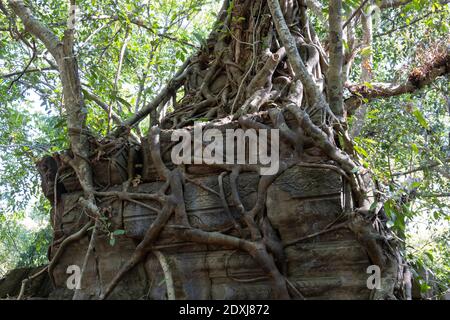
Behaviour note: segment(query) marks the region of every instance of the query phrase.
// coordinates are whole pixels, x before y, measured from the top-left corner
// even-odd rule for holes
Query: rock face
[[[354,233],[344,228],[329,233],[325,233],[311,239],[299,242],[286,248],[289,279],[295,283],[306,298],[321,299],[367,299],[369,292],[366,283],[368,276],[365,271],[370,264],[366,253],[355,238]],[[270,188],[267,203],[267,214],[274,227],[278,230],[283,244],[289,244],[302,237],[320,232],[336,220],[344,211],[344,201],[343,182],[339,174],[334,171],[321,169],[294,167],[281,175]]]
[[[4,278],[0,279],[0,299],[11,299],[18,296],[21,288],[22,280],[27,278],[31,276],[41,270],[43,266],[39,267],[33,268],[20,268],[12,270],[7,274]],[[30,297],[45,298],[49,296],[53,289],[52,285],[48,276],[46,273],[45,273],[30,281],[24,293],[25,296]]]
[[[172,232],[169,228],[163,231],[155,246],[163,251],[172,275],[176,299],[271,299],[271,287],[258,265],[247,254],[224,248],[173,241]],[[370,263],[366,253],[349,230],[341,229],[286,247],[287,273],[290,280],[306,298],[325,299],[333,298],[344,299],[367,299],[370,292],[366,286],[366,268]],[[269,189],[267,200],[267,215],[278,233],[284,245],[298,238],[321,231],[338,218],[343,211],[343,182],[338,173],[320,168],[295,166],[281,175]],[[83,282],[83,297],[88,299],[97,297],[131,255],[136,245],[156,216],[151,210],[134,203],[124,203],[117,200],[110,203],[112,221],[117,229],[125,229],[126,235],[118,238],[113,247],[105,236],[98,237],[94,254],[89,261]],[[166,289],[163,272],[156,256],[150,253],[146,261],[127,274],[111,295],[111,299],[166,299]],[[192,226],[212,231],[226,228],[231,223],[224,211],[219,197],[194,183],[188,183],[185,192],[185,203]],[[67,268],[71,265],[82,265],[88,243],[87,237],[66,249],[54,272],[57,289],[50,294],[50,298],[71,298],[74,293],[66,288]],[[76,192],[62,195],[62,200],[58,207],[57,214],[65,213],[61,218],[61,228],[64,233],[71,234],[83,225],[83,214],[79,209],[67,210],[73,207],[80,194]],[[258,178],[257,174],[247,173],[240,176],[239,190],[246,208],[251,208],[256,200],[256,189]],[[154,193],[161,187],[162,181],[141,184],[129,191]],[[217,175],[196,178],[197,182],[218,191]],[[232,203],[228,179],[224,178],[224,187],[228,202]],[[232,206],[231,211],[235,218],[240,218]],[[256,279],[250,282],[244,280]]]
[[[366,252],[349,229],[343,228],[321,233],[324,229],[335,225],[345,212],[351,211],[351,196],[341,174],[330,164],[329,160],[313,150],[304,150],[315,156],[288,169],[277,178],[268,189],[265,212],[267,217],[285,248],[286,267],[284,271],[291,285],[307,299],[368,299],[371,292],[366,285],[368,275],[365,270],[371,264]],[[172,217],[153,246],[153,250],[144,261],[128,272],[111,294],[109,299],[168,299],[166,278],[169,274],[173,282],[173,291],[175,299],[271,299],[273,294],[270,282],[254,259],[244,252],[224,247],[201,244],[176,240],[177,225]],[[110,230],[124,230],[124,234],[115,236],[114,244],[106,233],[101,233],[96,237],[95,248],[88,261],[81,285],[80,296],[85,299],[98,299],[106,287],[129,258],[157,215],[150,208],[159,205],[142,199],[141,204],[115,198],[105,198],[99,204],[108,218]],[[220,231],[239,236],[238,230],[232,228],[234,222],[243,220],[233,203],[228,174],[223,177],[223,189],[229,208],[228,214],[220,197],[218,173],[207,166],[185,166],[191,178],[185,185],[184,198],[189,221],[192,226],[207,231]],[[82,193],[72,173],[66,172],[61,175],[56,189],[53,184],[55,175],[45,170],[56,165],[47,165],[41,170],[44,190],[54,207],[52,220],[55,240],[50,250],[50,258],[55,254],[59,240],[76,232],[88,221],[88,217],[76,203]],[[72,299],[73,291],[67,288],[68,268],[74,265],[82,267],[90,237],[86,236],[66,247],[53,272],[56,288],[47,295],[51,299]],[[156,193],[164,184],[155,174],[149,154],[149,146],[144,144],[134,151],[133,162],[136,178],[126,191],[137,193]],[[97,159],[94,179],[104,190],[121,191],[123,187],[121,183],[128,178],[124,176],[129,148],[115,148],[116,161]],[[238,184],[239,194],[245,208],[249,211],[256,203],[259,174],[244,171],[239,177]],[[168,143],[167,135],[161,135],[162,151]],[[245,238],[250,232],[243,226],[240,236]],[[162,156],[170,168],[170,158],[167,153]],[[42,160],[50,163],[58,159],[54,158]]]

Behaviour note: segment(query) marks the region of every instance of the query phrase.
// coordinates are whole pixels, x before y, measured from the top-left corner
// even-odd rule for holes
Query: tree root
[[[382,271],[387,264],[387,260],[383,253],[382,246],[377,242],[384,239],[380,234],[375,232],[372,226],[359,215],[355,215],[350,224],[349,225],[349,229],[354,232],[354,233],[361,244],[366,250],[369,257],[372,263],[379,266]]]
[[[154,221],[149,228],[146,233],[143,240],[139,244],[136,248],[131,257],[128,261],[119,271],[108,285],[104,293],[100,297],[101,300],[106,299],[119,282],[123,276],[145,258],[150,249],[149,248],[151,245],[157,238],[174,211],[175,206],[173,198],[169,198],[161,212]]]
[[[94,226],[87,250],[85,256],[81,270],[79,281],[79,284],[80,288],[82,284],[82,280],[86,270],[89,259],[94,249],[96,238],[97,235],[99,222],[100,220],[97,218],[95,222]],[[80,294],[79,289],[75,289],[75,291],[72,300],[79,300],[80,298]]]
[[[241,235],[242,235],[242,231],[240,226],[234,218],[231,212],[226,198],[224,189],[223,184],[223,178],[226,174],[226,172],[222,172],[218,177],[218,183],[220,192],[219,195],[224,209],[226,214],[229,219],[233,223],[234,227],[239,233]]]
[[[58,261],[64,252],[66,247],[72,243],[79,240],[84,237],[86,233],[93,224],[93,223],[94,222],[90,221],[84,225],[80,230],[64,239],[61,243],[58,249],[52,259],[49,263],[48,267],[48,271],[50,279],[53,285],[56,286],[56,284],[53,275],[54,268],[55,268]]]
[[[303,241],[311,239],[323,234],[338,230],[339,229],[345,228],[349,228],[349,221],[347,221],[333,227],[330,227],[318,232],[287,242],[284,246],[285,248],[296,244]]]
[[[217,232],[207,232],[197,229],[190,228],[179,231],[181,232],[177,235],[183,240],[212,245],[218,245],[242,250],[246,252],[256,260],[262,268],[264,272],[270,276],[274,290],[274,299],[289,299],[289,295],[284,278],[274,263],[271,255],[266,251],[265,244],[260,241],[255,242],[227,235]]]
[[[170,268],[166,258],[161,252],[157,250],[152,250],[153,254],[155,255],[159,262],[163,271],[166,288],[167,296],[168,300],[175,300],[176,298],[173,279],[172,274],[170,270]]]
[[[152,153],[152,159],[161,177],[169,181],[171,193],[162,210],[150,227],[128,262],[123,266],[110,283],[101,298],[106,299],[123,276],[137,264],[145,258],[155,241],[173,213],[178,227],[177,237],[185,241],[230,247],[245,251],[256,260],[270,277],[272,281],[276,298],[290,298],[286,285],[286,281],[278,269],[271,254],[267,250],[268,246],[275,252],[279,251],[273,243],[276,239],[271,236],[271,231],[266,220],[265,233],[267,239],[263,239],[255,220],[256,215],[263,209],[267,189],[275,177],[261,178],[258,190],[258,200],[253,210],[247,212],[240,200],[237,188],[237,181],[240,170],[239,166],[234,168],[230,176],[230,185],[234,202],[251,231],[253,241],[238,238],[218,232],[209,232],[191,227],[187,218],[183,194],[184,174],[177,168],[171,171],[166,168],[160,156],[159,145],[159,130],[155,127],[151,129]],[[219,175],[219,181],[220,191],[219,196],[224,199],[222,175]]]
[[[262,276],[246,279],[240,279],[235,277],[231,275],[228,269],[229,261],[231,258],[238,250],[234,250],[228,255],[225,261],[225,267],[224,265],[226,276],[236,282],[244,283],[248,283],[255,282],[268,279],[268,276]]]

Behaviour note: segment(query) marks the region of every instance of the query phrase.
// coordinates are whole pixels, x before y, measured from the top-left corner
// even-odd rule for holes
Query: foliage
[[[450,184],[450,170],[448,165],[450,153],[450,107],[448,78],[443,78],[424,89],[415,93],[370,102],[364,129],[356,140],[357,150],[364,164],[375,173],[378,180],[386,186],[381,198],[386,201],[384,208],[389,219],[388,223],[404,241],[408,258],[413,263],[418,277],[423,277],[425,268],[431,271],[444,293],[450,286],[449,240],[450,228],[450,202],[449,198]],[[441,5],[441,1],[413,1],[406,6],[383,12],[382,21],[375,31],[373,50],[374,56],[374,82],[393,82],[398,83],[407,80],[410,73],[417,67],[432,59],[439,47],[445,47],[449,45],[448,28],[449,6]],[[359,77],[359,68],[355,68],[351,78],[355,80]],[[422,289],[426,291],[430,286],[424,283]]]

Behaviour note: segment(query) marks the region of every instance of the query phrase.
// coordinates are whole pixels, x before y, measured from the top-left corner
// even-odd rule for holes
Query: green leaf
[[[396,219],[397,218],[395,213],[394,204],[392,198],[384,203],[384,210],[388,218],[394,222]]]
[[[199,32],[195,31],[194,30],[193,35],[199,43],[201,46],[202,44],[202,46],[206,44],[206,40],[204,38]]]
[[[373,85],[372,84],[368,82],[364,82],[364,86],[365,86],[370,89],[373,89]]]
[[[423,293],[427,292],[431,287],[424,281],[423,280],[419,280],[420,287],[420,291]]]
[[[394,222],[394,226],[399,230],[404,231],[405,229],[405,222],[403,217],[399,217],[399,219],[396,218]]]
[[[361,49],[361,54],[363,57],[367,57],[373,54],[373,50],[371,46],[368,46]]]
[[[432,253],[429,251],[425,251],[424,253],[430,260],[432,262],[434,261],[434,257]]]
[[[373,140],[374,139],[364,138],[363,141],[367,143],[373,144],[377,144],[377,141]]]
[[[420,124],[420,125],[426,129],[429,129],[429,126],[422,113],[419,109],[415,109],[413,112],[413,114]]]
[[[133,107],[129,102],[118,96],[113,97],[122,104],[125,105],[131,110],[133,109]]]
[[[354,174],[359,172],[359,167],[354,167],[351,171],[351,173],[355,173]]]
[[[124,235],[126,232],[127,231],[120,229],[118,229],[114,231],[113,234],[117,236],[120,235]]]
[[[422,182],[418,181],[414,182],[411,184],[412,189],[413,188],[417,188],[421,186]]]
[[[416,144],[414,142],[411,146],[412,151],[417,154],[419,153],[419,150]]]
[[[365,157],[368,157],[368,154],[366,150],[359,146],[356,146],[355,144],[354,148],[357,153]]]
[[[343,40],[343,44],[346,51],[347,49],[347,51],[351,49],[350,48],[348,42],[345,40]]]

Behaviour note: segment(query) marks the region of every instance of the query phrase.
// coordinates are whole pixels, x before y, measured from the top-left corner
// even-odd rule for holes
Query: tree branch
[[[7,74],[0,75],[0,78],[5,78],[14,77],[23,74],[46,71],[53,71],[58,70],[54,67],[45,67],[43,68],[31,68],[25,69],[21,71],[12,72]]]
[[[450,197],[450,193],[443,193],[439,194],[418,194],[415,196],[424,198],[439,197]]]
[[[117,96],[119,89],[119,81],[122,69],[124,57],[125,55],[127,46],[130,39],[130,30],[129,26],[126,30],[124,40],[120,50],[117,69],[114,81],[114,86],[113,88],[114,92],[113,92],[115,96]],[[112,102],[109,106],[108,115],[107,131],[109,134],[110,130],[111,120],[113,111],[112,108]],[[119,113],[121,111],[120,107],[119,109]]]
[[[395,177],[407,175],[413,173],[430,169],[437,167],[442,165],[442,163],[446,163],[450,162],[450,158],[448,158],[441,162],[435,161],[434,161],[430,163],[423,165],[417,167],[412,169],[405,172],[397,172],[392,174],[393,177]]]
[[[329,9],[329,26],[330,30],[329,35],[330,47],[328,77],[328,91],[330,107],[333,112],[338,116],[343,116],[343,91],[342,72],[344,59],[343,50],[343,44],[342,21],[341,22],[342,15],[342,0],[330,0]]]
[[[1,0],[0,1],[0,11],[7,17],[11,16],[9,14],[9,13]],[[10,30],[5,30],[8,31]]]
[[[322,21],[325,22],[326,20],[322,11],[323,10],[323,6],[321,2],[317,0],[306,0],[306,4],[309,9]]]
[[[369,0],[364,0],[361,4],[351,15],[343,25],[342,27],[344,30],[347,26],[353,19],[357,14],[359,14],[363,7],[367,4]]]
[[[85,99],[89,100],[94,102],[100,107],[108,114],[109,110],[110,110],[110,106],[103,101],[102,102],[101,98],[94,94],[88,91],[83,89],[82,91]],[[111,110],[111,117],[116,124],[120,126],[121,124],[122,126],[122,121],[120,117],[115,112]]]
[[[59,56],[60,52],[59,48],[61,44],[60,40],[56,36],[50,29],[37,19],[34,16],[29,8],[25,6],[24,2],[20,0],[9,0],[9,4],[14,13],[19,17],[24,25],[26,30],[43,42],[46,47],[49,51],[55,58]]]
[[[410,27],[431,15],[437,13],[435,12],[430,11],[424,15],[413,20],[408,23],[401,26],[382,33],[377,33],[379,34],[374,35],[374,38],[378,38],[384,36],[389,35],[397,31]]]
[[[17,81],[19,81],[29,68],[36,58],[37,56],[36,46],[33,38],[32,44],[33,42],[32,51],[32,55],[29,61],[25,67],[19,75],[11,82],[8,88],[9,91]]]
[[[148,26],[145,22],[145,21],[139,18],[134,17],[130,14],[129,13],[128,18],[130,23],[142,28],[143,28],[157,36],[185,45],[198,49],[199,48],[195,45],[189,42],[182,40],[176,38],[176,37],[169,35],[166,33],[156,33],[151,26]],[[102,15],[98,16],[91,16],[90,18],[97,20],[104,20],[119,21],[120,17],[117,15],[110,16],[108,15]]]
[[[395,8],[408,4],[413,1],[411,0],[383,0],[380,6],[379,5],[380,9]]]
[[[410,74],[407,81],[399,84],[395,83],[371,83],[370,87],[364,84],[360,85],[348,85],[347,87],[353,96],[347,99],[345,102],[348,113],[352,113],[361,106],[364,100],[370,100],[380,98],[385,98],[402,95],[408,93],[413,93],[430,84],[439,77],[448,75],[450,71],[450,55],[447,50],[447,55],[439,58],[431,63],[414,69]]]
[[[177,90],[182,84],[185,77],[185,71],[189,65],[191,61],[189,57],[180,68],[175,75],[153,100],[136,113],[130,118],[123,122],[122,127],[117,130],[113,133],[116,137],[121,134],[125,128],[134,126],[138,123],[148,115],[160,105],[166,98]]]
[[[93,93],[88,91],[84,89],[82,89],[84,99],[89,100],[94,102],[108,114],[109,110],[110,110],[110,106],[106,103],[99,97]],[[115,112],[111,109],[111,118],[119,127],[122,126],[123,122],[120,116]],[[141,140],[140,139],[134,132],[130,132],[130,135],[137,141]]]
[[[366,54],[362,54],[361,65],[361,74],[360,79],[362,83],[371,82],[372,80],[373,54],[372,50],[373,34],[373,26],[371,13],[366,15],[363,11],[362,13],[361,21],[362,27],[362,47],[368,49]],[[355,112],[355,121],[354,121],[350,131],[350,136],[355,137],[359,135],[363,127],[365,120],[368,106],[364,105]],[[371,8],[372,1],[369,1],[367,5]]]

